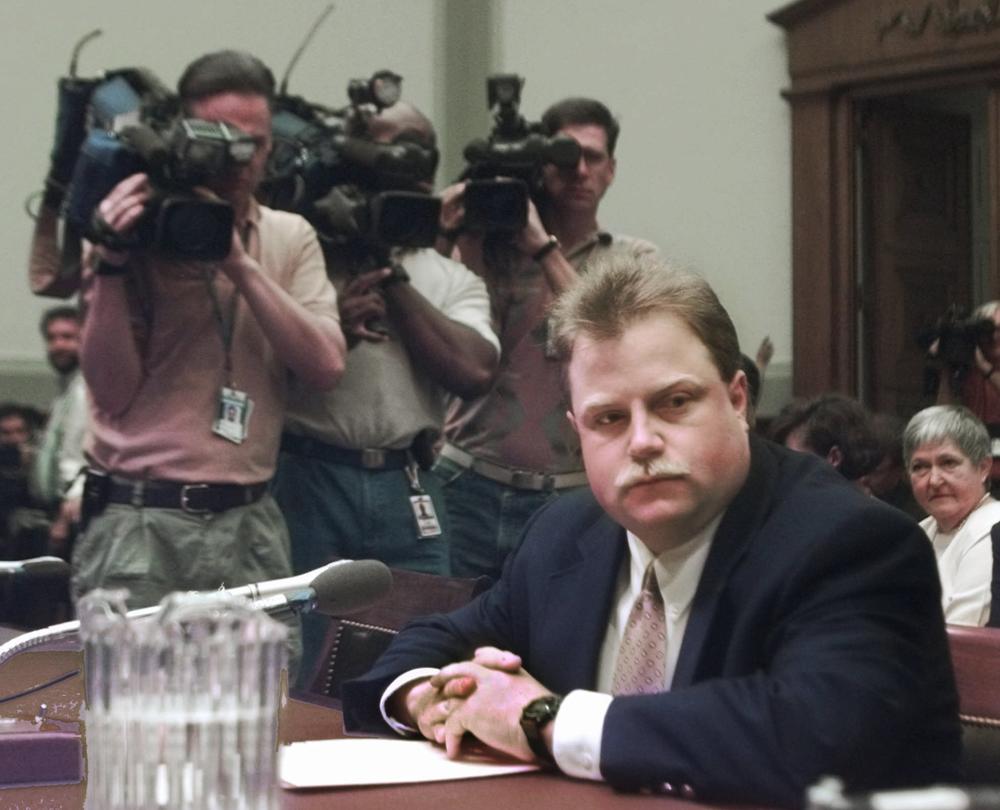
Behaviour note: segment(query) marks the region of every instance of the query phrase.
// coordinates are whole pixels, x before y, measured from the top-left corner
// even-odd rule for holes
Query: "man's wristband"
[[[93,269],[94,275],[107,276],[122,276],[128,273],[128,266],[126,262],[120,265],[113,264],[102,259],[96,263]]]
[[[547,240],[531,257],[533,261],[539,262],[552,252],[560,247],[559,239],[554,235],[549,235]]]

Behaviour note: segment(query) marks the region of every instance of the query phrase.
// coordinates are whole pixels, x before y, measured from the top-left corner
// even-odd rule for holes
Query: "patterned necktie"
[[[628,618],[616,661],[612,684],[612,694],[617,695],[646,694],[664,691],[666,680],[666,623],[664,605],[654,569],[654,562],[651,562],[645,572],[641,591],[634,604]]]

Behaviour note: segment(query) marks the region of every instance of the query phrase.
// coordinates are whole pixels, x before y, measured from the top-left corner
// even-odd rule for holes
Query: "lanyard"
[[[226,381],[226,385],[232,387],[232,358],[231,349],[233,336],[235,328],[239,292],[235,288],[229,299],[227,315],[223,313],[222,304],[216,291],[212,271],[206,267],[204,277],[208,293],[212,304],[213,314],[222,343],[224,354],[224,369]]]
[[[232,357],[231,348],[236,322],[239,291],[235,286],[228,303],[228,313],[223,313],[222,303],[217,293],[214,282],[214,268],[206,268],[203,276],[212,305],[214,319],[217,325],[224,352],[225,385],[232,388],[234,383],[232,376]],[[249,242],[251,223],[247,221],[240,236],[245,249]]]

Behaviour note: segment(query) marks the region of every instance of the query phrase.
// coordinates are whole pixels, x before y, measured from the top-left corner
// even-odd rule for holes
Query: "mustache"
[[[618,473],[614,483],[616,487],[624,489],[652,479],[684,476],[690,474],[690,468],[685,464],[664,459],[655,459],[646,464],[632,463]]]

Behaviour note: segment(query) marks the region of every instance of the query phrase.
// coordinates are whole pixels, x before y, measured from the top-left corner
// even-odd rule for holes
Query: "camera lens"
[[[233,222],[233,211],[229,204],[213,201],[175,197],[164,200],[156,217],[156,230],[154,246],[158,251],[181,259],[206,261],[221,260],[227,256],[231,246]]]

